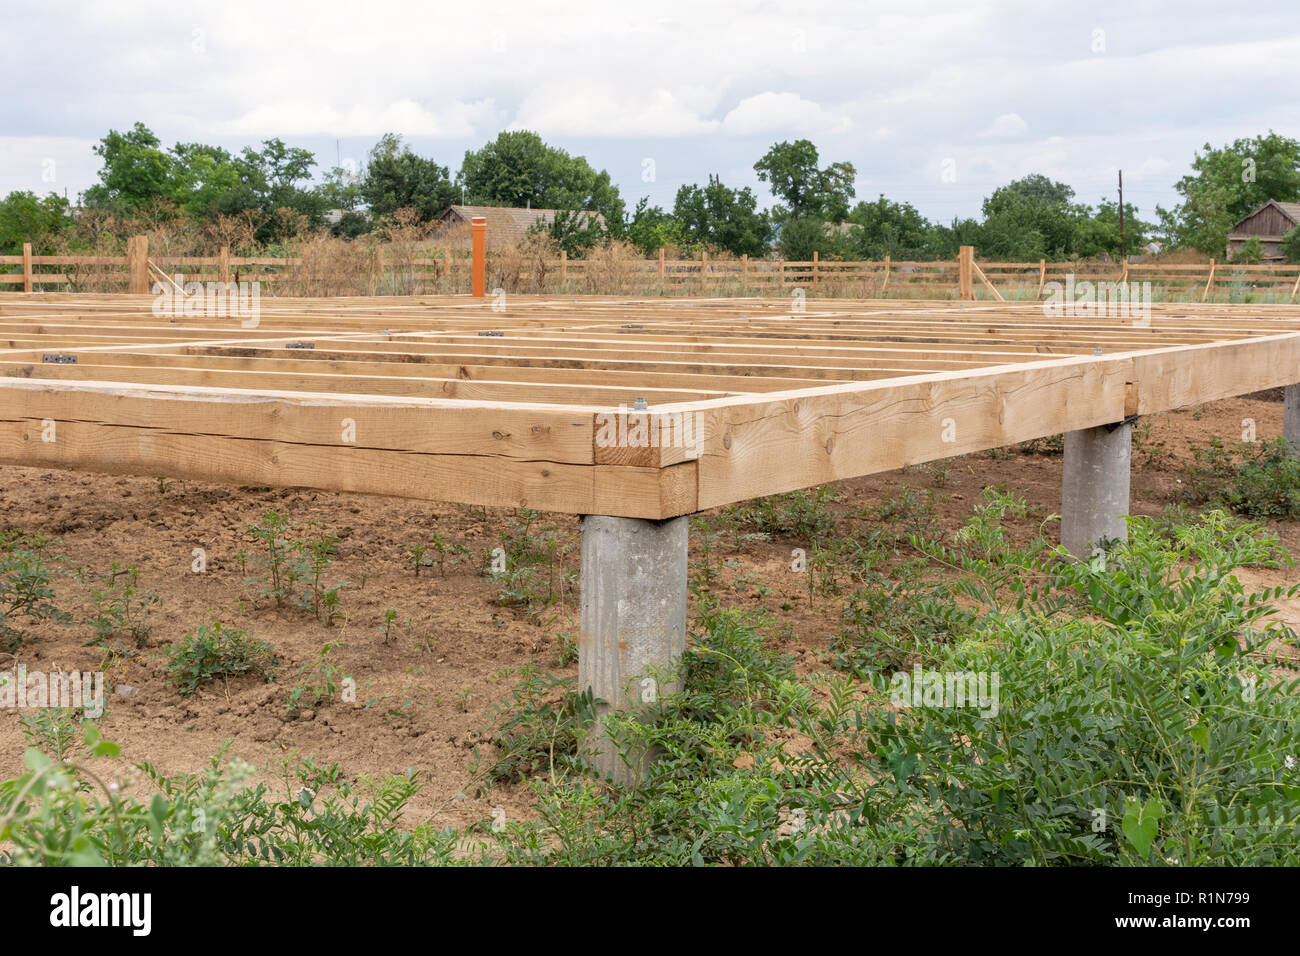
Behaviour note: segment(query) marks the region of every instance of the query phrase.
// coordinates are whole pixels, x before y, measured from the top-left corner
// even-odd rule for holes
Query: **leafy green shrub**
[[[59,542],[38,532],[33,533],[12,529],[0,533],[0,649],[12,653],[30,640],[30,635],[19,625],[22,620],[36,622],[47,620],[65,624],[72,620],[71,615],[55,605],[56,594],[52,586],[52,580],[63,558],[50,552]]]
[[[338,694],[342,672],[334,658],[334,654],[342,644],[336,640],[324,644],[314,660],[301,666],[295,676],[294,683],[289,692],[287,705],[290,710],[303,706],[316,707],[323,703],[332,703]]]
[[[83,720],[78,720],[75,709],[52,707],[40,709],[31,714],[22,714],[19,719],[28,746],[34,746],[57,761],[67,761],[84,733]]]
[[[94,611],[90,622],[97,636],[90,643],[102,644],[115,638],[130,639],[138,649],[146,646],[152,627],[149,618],[151,608],[161,603],[158,594],[138,589],[138,569],[133,565],[123,567],[114,561],[103,585],[90,587],[89,596]]]
[[[189,696],[204,684],[214,680],[253,674],[261,677],[269,684],[276,661],[271,644],[253,638],[245,631],[223,626],[218,620],[202,626],[170,650],[167,673],[182,695]]]
[[[1279,245],[1279,249],[1289,263],[1300,263],[1300,226],[1292,228],[1285,233]]]
[[[1258,236],[1251,236],[1244,242],[1239,250],[1228,257],[1227,263],[1257,265],[1261,263],[1263,255],[1263,244]]]
[[[1027,501],[990,486],[966,523],[952,537],[951,546],[913,534],[908,542],[919,557],[897,563],[888,574],[869,565],[859,577],[861,585],[846,601],[841,632],[830,642],[835,666],[861,676],[901,669],[916,660],[932,665],[944,646],[962,636],[976,625],[979,614],[957,603],[959,594],[978,607],[997,607],[1007,590],[1023,594],[1030,569],[1052,548],[1040,531],[1025,547],[1017,547],[1004,524],[1010,518],[1024,518],[1029,512]],[[933,568],[941,569],[943,577],[936,577]]]
[[[756,499],[741,510],[742,518],[759,533],[778,538],[811,541],[833,534],[837,524],[836,516],[828,506],[839,497],[836,491],[827,485],[814,489],[802,490]]]
[[[1059,564],[1054,586],[1072,591],[1084,602],[1083,615],[1071,618],[1029,609],[989,615],[977,636],[953,646],[940,670],[999,674],[1002,698],[993,716],[965,706],[869,713],[870,752],[891,771],[884,788],[927,823],[925,856],[971,863],[1279,864],[1300,858],[1293,836],[1300,789],[1284,776],[1285,761],[1300,747],[1300,686],[1264,660],[1263,649],[1273,640],[1295,641],[1294,632],[1271,621],[1272,601],[1300,593],[1300,586],[1247,595],[1232,573],[1239,565],[1279,563],[1276,541],[1252,526],[1225,534],[1223,516],[1215,513],[1167,538],[1147,519],[1130,519],[1130,541],[1116,545],[1102,568],[1090,563]]]
[[[385,775],[375,781],[354,784],[338,779],[334,793],[322,796],[315,791],[316,775],[309,764],[302,764],[297,775],[304,785],[281,801],[270,801],[265,784],[238,794],[228,816],[219,829],[218,850],[229,864],[267,863],[279,865],[382,866],[448,865],[460,862],[455,854],[458,834],[449,829],[439,830],[426,826],[404,831],[400,825],[406,806],[422,788],[414,771],[398,775]]]
[[[579,695],[574,689],[572,681],[541,672],[535,665],[529,664],[521,668],[519,683],[512,689],[510,700],[496,705],[497,724],[492,735],[492,742],[498,750],[488,773],[489,780],[496,782],[516,782],[543,770],[553,777],[557,772],[577,770],[586,767],[578,756],[581,737],[594,717],[593,699],[589,690]]]
[[[423,826],[407,831],[398,826],[405,808],[421,787],[414,773],[387,776],[373,782],[349,783],[333,768],[322,768],[303,760],[287,778],[284,799],[273,799],[266,784],[249,785],[255,768],[237,759],[225,761],[225,747],[202,773],[168,776],[146,763],[137,765],[154,791],[137,796],[109,784],[94,762],[120,755],[117,745],[100,739],[97,727],[85,726],[83,752],[68,762],[55,760],[33,746],[25,754],[26,773],[0,783],[0,864],[49,866],[142,865],[164,866],[257,865],[331,865],[348,866],[447,865],[471,859],[466,852],[456,853],[457,833]]]
[[[939,531],[935,513],[933,490],[928,488],[920,492],[909,486],[900,486],[896,492],[872,508],[865,508],[856,513],[856,517],[885,523],[891,526],[896,540],[904,540],[911,535],[931,536]]]
[[[543,513],[524,509],[517,509],[500,538],[500,547],[485,555],[489,575],[498,583],[498,602],[504,606],[525,608],[534,623],[538,621],[546,608],[562,603],[571,598],[576,588],[578,569],[566,565],[577,547],[577,541],[554,525],[542,524]]]
[[[641,864],[678,865],[780,863],[880,862],[908,837],[895,839],[859,828],[849,836],[854,850],[830,849],[827,838],[840,822],[827,823],[846,809],[842,791],[849,778],[826,761],[785,752],[776,737],[786,729],[801,727],[817,709],[810,688],[795,679],[792,660],[768,648],[766,617],[706,606],[679,669],[684,688],[640,715],[621,714],[609,720],[609,728],[625,757],[652,750],[657,756],[638,785],[614,791],[577,778],[538,785],[538,821],[511,829],[496,849],[503,862],[530,864]],[[804,832],[790,825],[804,814],[809,825]]]
[[[1279,438],[1272,441],[1240,444],[1230,448],[1213,438],[1209,447],[1194,450],[1194,461],[1185,469],[1184,482],[1186,493],[1192,502],[1230,510],[1255,518],[1273,517],[1300,518],[1300,455],[1285,439]]]
[[[326,583],[337,549],[337,537],[320,531],[314,537],[302,538],[293,536],[299,527],[286,513],[268,509],[257,523],[247,525],[248,533],[261,548],[253,554],[240,556],[253,565],[254,575],[246,579],[245,585],[259,587],[257,597],[273,599],[276,607],[297,606],[310,609],[318,619],[331,623],[342,613],[340,592],[349,582]]]
[[[461,557],[471,553],[469,548],[462,544],[447,541],[435,532],[429,545],[417,544],[407,546],[404,551],[408,564],[413,568],[414,576],[418,578],[421,568],[438,566],[440,576],[445,576],[447,567],[456,565]]]
[[[793,661],[787,656],[773,652],[767,646],[773,621],[763,612],[723,609],[714,601],[705,601],[699,608],[692,645],[682,659],[681,672],[684,692],[673,700],[678,712],[698,720],[709,721],[738,710],[756,723],[769,723],[780,720],[787,711],[794,676]]]
[[[836,666],[859,675],[903,668],[914,659],[932,661],[940,646],[972,624],[973,616],[953,603],[954,593],[943,584],[924,582],[916,564],[905,564],[895,571],[895,578],[877,573],[848,597],[843,613],[843,627],[830,644]]]

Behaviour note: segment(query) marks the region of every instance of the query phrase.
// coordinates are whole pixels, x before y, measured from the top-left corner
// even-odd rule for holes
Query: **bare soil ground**
[[[163,486],[155,479],[0,467],[0,527],[40,531],[60,538],[69,564],[106,572],[114,561],[139,567],[141,587],[161,596],[148,646],[131,656],[109,655],[91,640],[84,585],[71,575],[58,581],[59,602],[78,618],[73,625],[40,624],[17,658],[30,670],[103,670],[112,690],[101,726],[105,737],[123,746],[118,770],[143,759],[170,773],[201,771],[226,740],[232,753],[258,766],[267,784],[280,787],[282,762],[306,757],[339,765],[351,779],[416,769],[426,786],[409,808],[404,823],[462,826],[486,820],[495,806],[514,818],[529,816],[530,792],[522,784],[479,792],[474,774],[476,747],[486,767],[494,750],[486,739],[496,704],[508,695],[520,666],[530,661],[559,676],[577,673],[573,665],[560,666],[560,635],[577,633],[576,608],[566,608],[546,627],[497,602],[497,584],[482,574],[481,551],[497,546],[509,513],[422,502],[307,491],[222,487],[178,482]],[[961,526],[987,486],[998,485],[1028,499],[1036,510],[1019,528],[1027,533],[1060,508],[1062,457],[1003,450],[838,484],[844,535],[872,519],[851,516],[907,488],[932,489],[935,521],[947,532]],[[334,576],[351,582],[343,591],[344,620],[330,627],[302,609],[255,608],[237,555],[254,549],[245,527],[270,508],[289,512],[298,523],[314,522],[340,538]],[[1143,420],[1135,437],[1132,508],[1135,514],[1156,514],[1178,499],[1180,467],[1213,436],[1236,442],[1248,417],[1263,440],[1281,433],[1280,394],[1224,401]],[[825,668],[822,649],[839,626],[842,603],[824,598],[809,604],[804,578],[790,571],[791,550],[808,542],[765,540],[728,553],[728,604],[765,607],[786,629],[782,650],[795,656],[801,672]],[[250,678],[209,685],[185,699],[168,683],[164,670],[168,649],[213,616],[272,644],[280,660],[273,684]],[[357,682],[357,700],[294,713],[286,706],[295,673],[329,641],[340,641],[338,665]],[[473,551],[441,576],[435,567],[414,576],[405,548],[430,541],[436,533]],[[0,772],[20,774],[24,741],[16,710],[0,710]],[[1290,570],[1243,576],[1251,588],[1293,583],[1300,573]],[[1300,522],[1282,522],[1275,528],[1289,549],[1300,550]],[[577,539],[577,518],[546,516]],[[191,571],[194,548],[206,549],[207,572]],[[1282,611],[1292,625],[1300,628],[1300,604],[1291,601]],[[390,639],[379,629],[389,608],[398,612]]]

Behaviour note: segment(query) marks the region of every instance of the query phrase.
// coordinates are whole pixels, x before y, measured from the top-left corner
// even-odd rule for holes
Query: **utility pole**
[[[1121,262],[1126,262],[1125,228],[1124,227],[1124,206],[1123,195],[1122,168],[1119,172],[1118,184],[1119,190],[1119,231],[1121,258]]]

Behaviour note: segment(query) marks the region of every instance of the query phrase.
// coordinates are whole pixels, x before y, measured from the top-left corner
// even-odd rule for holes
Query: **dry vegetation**
[[[199,223],[178,216],[162,202],[127,219],[104,210],[83,210],[75,228],[35,253],[41,256],[125,257],[128,236],[145,235],[151,259],[171,274],[181,274],[184,281],[213,281],[220,278],[216,263],[224,249],[234,259],[230,279],[262,282],[264,296],[315,296],[445,294],[467,291],[470,274],[469,226],[439,228],[419,219],[412,210],[402,209],[375,230],[353,240],[309,228],[305,216],[283,208],[270,217],[282,241],[264,245],[254,239],[264,220],[252,210]],[[936,272],[922,264],[894,263],[886,280],[883,262],[870,271],[838,274],[834,260],[823,259],[815,281],[809,266],[752,258],[743,277],[737,256],[707,249],[707,270],[702,277],[698,267],[701,251],[665,247],[666,275],[660,278],[658,263],[627,242],[613,239],[563,263],[559,244],[546,232],[537,232],[518,242],[488,241],[487,288],[511,294],[559,294],[728,296],[787,295],[798,286],[819,297],[956,299],[956,264]],[[86,293],[121,293],[125,279],[122,265],[74,261],[41,267],[68,275],[67,286],[41,286],[44,290]],[[1214,302],[1288,302],[1288,288],[1242,278],[1226,282],[1231,267],[1225,265],[1210,297]],[[1151,283],[1152,301],[1200,301],[1204,281],[1188,278]],[[1037,263],[1029,263],[1022,278],[1000,278],[994,283],[1008,301],[1033,300],[1038,294]],[[1204,265],[1208,260],[1199,253],[1181,250],[1157,258],[1161,264]],[[1111,262],[1079,261],[1079,275],[1110,276],[1118,267]],[[249,259],[296,259],[293,266],[240,262]],[[191,257],[211,258],[212,264],[197,266],[173,261]],[[977,283],[976,298],[992,299],[988,290]]]

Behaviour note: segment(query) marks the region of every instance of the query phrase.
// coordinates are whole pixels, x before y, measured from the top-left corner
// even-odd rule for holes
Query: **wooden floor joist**
[[[1039,304],[809,299],[795,312],[789,299],[640,299],[609,297],[509,297],[506,308],[465,296],[263,300],[257,316],[154,315],[152,296],[0,294],[0,461],[18,465],[77,468],[261,485],[316,487],[466,503],[654,519],[1022,441],[1300,381],[1300,307],[1156,304],[1140,317],[1052,316]]]

